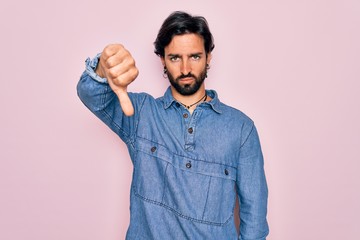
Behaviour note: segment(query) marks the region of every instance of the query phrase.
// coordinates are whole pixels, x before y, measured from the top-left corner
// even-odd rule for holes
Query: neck
[[[182,103],[183,104],[188,106],[191,105],[200,100],[201,103],[201,98],[204,98],[206,92],[205,89],[204,85],[202,85],[199,89],[198,91],[191,95],[183,95],[178,92],[171,86],[171,91],[173,96],[177,101]]]
[[[207,94],[205,93],[206,94],[197,101],[189,105],[187,105],[183,103],[180,102],[185,108],[190,109],[194,107],[195,107],[202,102],[205,102],[207,98]]]
[[[206,93],[204,85],[202,85],[197,92],[191,95],[183,95],[178,92],[171,86],[172,96],[186,108],[188,109],[191,114],[194,111],[198,104],[202,103],[202,102],[211,100],[211,98],[210,97],[206,95]]]

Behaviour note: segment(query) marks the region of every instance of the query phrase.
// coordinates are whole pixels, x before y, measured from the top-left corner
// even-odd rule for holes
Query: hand
[[[115,93],[119,99],[121,107],[123,111],[126,116],[130,116],[134,114],[134,109],[130,99],[127,93],[127,87],[131,82],[135,80],[139,72],[135,65],[135,61],[132,57],[130,53],[120,44],[113,44],[106,46],[101,55],[99,63],[96,69],[96,74],[103,78],[106,78],[111,88]]]

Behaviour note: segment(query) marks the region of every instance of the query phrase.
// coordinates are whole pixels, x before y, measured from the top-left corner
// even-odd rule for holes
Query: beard
[[[203,71],[197,76],[193,74],[190,72],[186,75],[183,74],[176,78],[168,72],[167,73],[168,78],[170,83],[176,90],[179,94],[187,96],[192,95],[198,91],[207,76],[207,68],[205,67]],[[186,78],[190,78],[190,77],[194,79],[195,80],[193,83],[189,84],[184,84],[182,85],[179,83],[181,79]]]

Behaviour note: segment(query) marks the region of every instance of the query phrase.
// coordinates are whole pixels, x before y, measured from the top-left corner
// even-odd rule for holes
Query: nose
[[[181,68],[180,70],[183,75],[186,75],[190,73],[191,71],[191,67],[190,62],[186,59],[182,61]]]

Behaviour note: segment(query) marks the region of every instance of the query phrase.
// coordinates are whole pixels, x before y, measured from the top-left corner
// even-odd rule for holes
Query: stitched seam
[[[240,148],[242,148],[245,143],[246,143],[254,129],[254,124],[252,124],[252,127],[249,133],[246,137],[244,142],[241,144]]]
[[[134,132],[134,136],[133,138],[135,141],[136,135],[137,137],[138,128],[140,121],[141,115],[140,113],[142,112],[145,102],[145,101],[147,97],[147,95],[145,95],[139,107],[138,113],[139,117],[137,118],[135,123],[134,124],[134,128],[135,128]]]
[[[127,133],[114,121],[113,120],[109,113],[105,110],[101,110],[101,111],[106,118],[111,121],[111,123],[121,134],[122,135],[128,138],[129,137]]]
[[[211,181],[212,177],[210,175],[210,179],[208,184],[207,195],[203,211],[202,218],[203,219],[204,219],[205,211],[207,207],[207,204],[209,196],[210,191]]]
[[[145,201],[156,205],[161,206],[168,210],[172,212],[176,215],[185,219],[195,222],[200,223],[217,226],[221,227],[225,225],[232,219],[233,215],[233,212],[230,216],[224,223],[213,222],[209,221],[201,220],[197,219],[184,215],[178,211],[171,207],[163,203],[149,199],[140,195],[140,194],[136,192],[136,188],[134,186],[134,195]]]
[[[167,175],[167,171],[169,164],[168,162],[167,162],[163,178],[164,186],[163,191],[162,202],[164,202],[165,192],[166,187],[166,183],[165,179]]]

